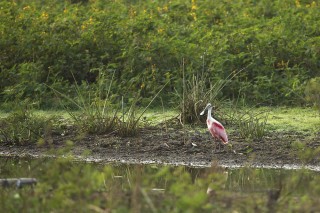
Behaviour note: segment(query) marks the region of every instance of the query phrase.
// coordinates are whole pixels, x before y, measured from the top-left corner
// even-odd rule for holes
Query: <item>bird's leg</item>
[[[220,152],[221,148],[220,146],[220,142],[215,140],[214,143],[215,144],[214,147],[215,145],[214,152],[216,153]]]
[[[219,141],[218,140],[218,145],[217,143],[218,148],[218,152],[224,152],[225,150],[225,145]],[[222,148],[221,149],[221,147],[222,147]]]
[[[224,152],[225,150],[225,146],[227,145],[223,144],[222,143],[223,149]]]
[[[216,152],[217,146],[216,142],[214,140],[214,152]]]

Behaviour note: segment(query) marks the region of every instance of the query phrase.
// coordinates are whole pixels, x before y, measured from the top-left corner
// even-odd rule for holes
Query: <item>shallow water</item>
[[[52,159],[48,158],[36,159],[12,157],[0,157],[0,178],[17,178],[28,177],[38,179],[38,184],[34,187],[27,186],[22,189],[10,188],[1,188],[1,209],[16,210],[27,208],[34,211],[48,212],[54,209],[64,209],[68,212],[78,210],[82,213],[86,210],[94,212],[105,211],[109,209],[115,209],[120,212],[130,210],[137,211],[177,212],[189,209],[196,211],[211,211],[215,209],[244,211],[256,208],[261,211],[266,211],[272,208],[279,208],[283,206],[292,205],[292,210],[313,208],[320,209],[320,188],[317,186],[320,180],[320,173],[309,170],[296,170],[257,168],[243,168],[231,169],[215,166],[204,168],[198,168],[186,166],[176,166],[152,164],[107,164],[78,162],[67,158]],[[269,202],[274,201],[277,205],[269,206]],[[304,203],[306,198],[310,198],[308,202]],[[277,199],[273,198],[274,193]]]

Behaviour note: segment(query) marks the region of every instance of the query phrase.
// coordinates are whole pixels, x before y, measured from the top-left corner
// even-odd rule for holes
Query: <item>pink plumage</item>
[[[212,107],[210,103],[209,103],[200,115],[203,115],[206,109],[207,111],[208,109],[207,122],[207,126],[209,131],[213,137],[218,139],[222,141],[223,144],[228,144],[228,138],[225,129],[221,123],[213,118],[211,115],[211,113]]]
[[[217,121],[211,117],[210,119],[207,119],[207,124],[209,131],[213,137],[214,137],[220,140],[225,144],[229,143],[228,142],[228,138],[225,129],[222,124]]]

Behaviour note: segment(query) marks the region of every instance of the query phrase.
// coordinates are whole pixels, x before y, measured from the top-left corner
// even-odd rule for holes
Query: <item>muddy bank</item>
[[[301,156],[303,150],[293,147],[292,143],[298,141],[306,145],[304,149],[310,148],[314,149],[320,146],[320,134],[311,135],[293,132],[273,133],[269,133],[263,140],[247,142],[236,134],[229,134],[230,142],[237,154],[227,147],[218,148],[217,144],[206,131],[201,132],[191,129],[187,130],[170,128],[152,127],[154,128],[142,128],[138,136],[129,138],[122,138],[111,135],[89,135],[83,136],[75,135],[71,133],[64,136],[58,135],[52,136],[50,144],[36,145],[37,144],[25,145],[0,144],[0,155],[43,157],[41,156],[56,156],[57,153],[62,154],[71,153],[77,158],[90,161],[96,161],[104,163],[111,162],[138,163],[158,163],[179,165],[204,166],[209,166],[213,163],[223,166],[230,167],[236,167],[248,165],[253,166],[296,168],[306,164],[310,169],[318,170],[320,165],[320,156]],[[69,140],[72,141],[73,145],[65,142]]]

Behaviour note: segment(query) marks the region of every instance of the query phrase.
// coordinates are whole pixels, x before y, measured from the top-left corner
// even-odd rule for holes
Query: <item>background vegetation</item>
[[[320,17],[318,2],[309,0],[241,1],[192,0],[134,1],[119,0],[107,1],[98,0],[42,1],[38,0],[28,1],[0,1],[0,102],[7,103],[24,100],[30,100],[40,108],[59,107],[53,88],[71,97],[76,96],[75,81],[83,91],[89,91],[99,87],[99,78],[110,79],[114,75],[111,90],[113,100],[120,102],[122,95],[127,99],[138,96],[148,102],[168,80],[169,82],[161,96],[166,104],[177,104],[177,94],[182,94],[183,80],[190,81],[200,75],[204,78],[208,88],[220,80],[224,80],[240,69],[247,67],[228,81],[221,94],[228,99],[241,98],[250,103],[265,105],[276,104],[295,105],[304,103],[304,95],[314,94],[305,88],[308,80],[319,76],[320,32],[318,25]],[[318,89],[319,84],[308,87]]]

